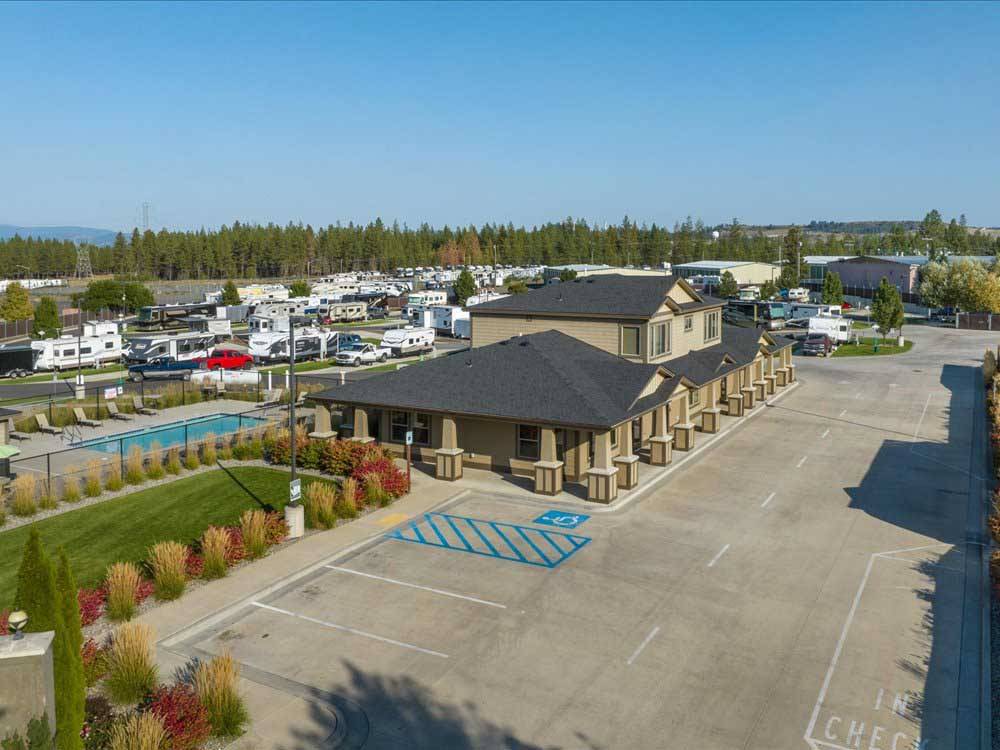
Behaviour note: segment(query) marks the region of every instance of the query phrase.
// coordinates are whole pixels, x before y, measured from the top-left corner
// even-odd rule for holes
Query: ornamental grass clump
[[[384,489],[381,475],[375,473],[371,473],[364,476],[364,492],[366,504],[372,506],[385,506],[392,500]]]
[[[341,492],[337,504],[337,513],[340,517],[347,518],[354,518],[358,512],[357,498],[359,490],[357,481],[352,477],[347,477],[341,484]]]
[[[185,451],[184,462],[184,468],[190,471],[197,469],[200,465],[199,455],[197,449],[189,446]]]
[[[201,577],[208,579],[220,578],[225,576],[227,572],[227,563],[230,541],[230,534],[227,529],[211,525],[203,534],[201,544],[204,563]]]
[[[163,465],[163,455],[161,445],[157,442],[153,442],[147,455],[148,465],[146,469],[146,473],[149,479],[156,480],[163,477],[165,473]]]
[[[37,483],[35,475],[31,473],[18,474],[11,484],[11,495],[9,503],[10,509],[15,515],[24,517],[34,515],[38,510],[36,501]]]
[[[189,550],[186,546],[175,541],[166,541],[155,544],[150,548],[148,560],[153,573],[155,596],[161,600],[170,600],[178,598],[184,591],[186,583],[186,570]]]
[[[109,750],[166,750],[170,747],[169,738],[162,720],[156,713],[146,711],[132,714],[113,723],[111,730]]]
[[[58,501],[56,498],[51,492],[43,491],[38,501],[38,506],[40,510],[52,510],[58,507]],[[79,498],[79,493],[77,490],[77,501]]]
[[[63,477],[62,484],[61,501],[69,503],[74,503],[81,499],[79,472],[78,466],[70,466],[66,468],[66,473]],[[50,492],[45,494],[50,497]],[[51,506],[54,507],[54,501]]]
[[[216,463],[217,459],[216,438],[214,433],[207,433],[204,438],[201,447],[201,460],[204,465],[210,466]]]
[[[157,668],[153,653],[153,629],[146,623],[126,623],[119,628],[115,634],[108,656],[108,671],[104,684],[107,694],[114,703],[121,705],[131,705],[137,703],[157,686]]]
[[[207,709],[213,735],[225,737],[239,735],[249,717],[238,689],[239,667],[231,655],[227,653],[216,657],[208,662],[200,664],[195,674],[194,684],[195,690],[202,704]]]
[[[256,559],[264,556],[267,548],[266,531],[267,518],[263,510],[248,510],[243,513],[240,519],[240,528],[247,557],[251,559]]]
[[[106,578],[107,598],[107,613],[110,619],[117,622],[130,620],[135,613],[141,579],[140,572],[136,565],[130,562],[118,562],[109,566]]]
[[[125,480],[128,484],[134,485],[142,483],[145,478],[143,457],[140,445],[134,445],[129,449],[126,461]]]
[[[102,465],[99,459],[95,459],[87,463],[84,485],[84,494],[88,497],[95,497],[101,494],[102,488]]]
[[[336,502],[336,491],[333,486],[325,482],[313,481],[306,487],[305,496],[305,509],[307,525],[313,528],[329,529],[336,525],[337,515],[335,508]]]
[[[182,467],[180,455],[180,451],[178,447],[173,447],[168,451],[165,469],[168,474],[173,475],[177,475],[181,473]]]
[[[108,491],[113,492],[121,490],[124,485],[121,465],[118,460],[112,460],[108,466],[108,471],[104,481],[104,488]]]

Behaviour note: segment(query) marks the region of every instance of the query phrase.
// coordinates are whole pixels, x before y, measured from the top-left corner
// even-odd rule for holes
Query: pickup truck
[[[371,344],[359,344],[352,347],[340,350],[335,357],[335,362],[339,365],[348,365],[357,367],[363,364],[373,364],[377,362],[381,363],[387,361],[391,353],[388,349],[375,346]]]
[[[194,360],[177,361],[166,357],[159,357],[140,364],[130,366],[128,371],[130,380],[137,382],[151,378],[179,378],[190,381],[192,371],[200,369],[200,364]]]
[[[241,352],[229,349],[217,349],[211,353],[208,357],[197,358],[193,360],[197,365],[202,366],[209,370],[250,369],[254,363],[253,357],[246,353]]]

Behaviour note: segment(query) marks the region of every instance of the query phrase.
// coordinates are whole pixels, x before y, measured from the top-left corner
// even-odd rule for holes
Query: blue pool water
[[[128,452],[133,446],[138,445],[144,453],[150,449],[153,443],[157,443],[164,449],[184,445],[186,436],[188,441],[196,441],[211,433],[219,435],[235,432],[239,430],[261,425],[265,420],[255,417],[225,414],[215,414],[121,433],[101,438],[79,442],[74,446],[110,453]]]

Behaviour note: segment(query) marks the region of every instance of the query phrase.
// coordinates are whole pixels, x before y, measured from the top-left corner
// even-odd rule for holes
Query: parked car
[[[832,339],[824,333],[811,333],[805,339],[802,346],[802,353],[806,355],[815,356],[828,356],[834,351],[836,347]]]
[[[166,357],[159,357],[140,364],[131,365],[128,370],[130,379],[136,382],[146,379],[159,378],[180,378],[184,380],[190,380],[193,371],[200,368],[199,364],[193,360],[176,360]]]
[[[217,349],[211,353],[208,357],[198,358],[193,361],[209,370],[250,369],[254,363],[253,357],[247,353],[229,349]]]
[[[338,365],[358,366],[365,364],[383,363],[390,357],[390,350],[381,347],[377,347],[371,344],[361,344],[347,349],[343,349],[337,353],[335,360]]]
[[[368,308],[367,313],[367,320],[384,319],[388,317],[388,311],[385,307],[373,306]]]

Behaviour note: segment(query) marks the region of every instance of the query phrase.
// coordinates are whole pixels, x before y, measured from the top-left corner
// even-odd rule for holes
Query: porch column
[[[667,420],[667,404],[662,404],[655,409],[653,419],[653,434],[650,440],[650,463],[655,466],[660,466],[669,464],[671,460],[671,452],[673,437],[669,432]]]
[[[614,460],[614,464],[618,471],[617,478],[617,484],[620,489],[632,489],[638,484],[638,465],[639,457],[633,453],[633,438],[631,421],[627,423],[619,427],[619,455]]]
[[[753,387],[752,372],[752,365],[748,365],[743,368],[743,387],[740,389],[743,397],[743,405],[744,411],[752,409],[755,403],[755,388]]]
[[[758,356],[753,365],[753,370],[755,377],[753,384],[755,394],[755,400],[762,402],[766,399],[766,382],[763,378],[764,370],[764,362],[763,357]]]
[[[617,497],[618,488],[616,479],[617,469],[612,466],[611,453],[611,431],[594,432],[594,466],[587,471],[588,479],[588,500],[607,504],[614,501]]]
[[[763,378],[766,384],[765,390],[768,395],[774,394],[776,389],[775,360],[775,355],[767,355],[766,361],[767,363],[765,374]]]
[[[702,431],[706,433],[716,433],[720,429],[721,419],[721,410],[718,406],[719,398],[721,394],[721,381],[717,380],[709,384],[707,388],[709,406],[702,410]]]
[[[543,427],[540,431],[540,460],[534,463],[535,493],[547,495],[556,495],[562,491],[563,469],[563,462],[557,460],[556,440],[555,429],[550,427]]]
[[[353,435],[352,439],[357,442],[369,443],[374,441],[374,438],[370,437],[368,431],[368,410],[362,407],[354,406],[353,423]]]
[[[463,477],[463,462],[464,450],[458,446],[457,435],[457,425],[454,417],[446,415],[442,418],[441,435],[441,447],[435,451],[436,469],[436,478],[448,481],[454,481]]]
[[[688,394],[685,392],[681,397],[672,401],[671,404],[676,405],[679,417],[679,421],[674,427],[674,447],[678,450],[686,451],[691,450],[694,446],[694,437],[695,425],[689,419]]]
[[[313,431],[309,434],[309,438],[326,440],[334,438],[336,434],[332,429],[331,419],[329,405],[324,402],[316,401],[314,409],[314,418]]]

